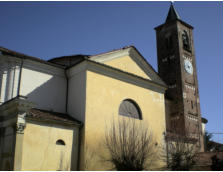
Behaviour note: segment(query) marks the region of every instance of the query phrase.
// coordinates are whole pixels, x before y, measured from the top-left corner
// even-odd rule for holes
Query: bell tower
[[[155,28],[156,32],[157,46],[158,70],[159,75],[165,82],[168,86],[168,89],[165,94],[166,114],[166,119],[167,133],[173,134],[174,133],[182,135],[195,140],[201,151],[203,150],[203,142],[201,120],[199,97],[198,82],[197,77],[196,62],[194,50],[193,33],[193,27],[180,19],[180,17],[174,7],[172,3],[171,3],[167,17],[165,23]]]

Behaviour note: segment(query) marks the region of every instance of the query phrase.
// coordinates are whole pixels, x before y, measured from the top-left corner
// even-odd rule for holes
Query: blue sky
[[[169,8],[170,2],[0,2],[0,19],[1,23],[0,30],[0,46],[33,56],[47,60],[51,58],[65,55],[78,54],[83,54],[92,55],[120,48],[129,45],[134,45],[157,71],[156,37],[154,27],[164,23]],[[222,91],[223,85],[223,58],[222,54],[223,46],[223,24],[222,20],[223,14],[223,2],[175,2],[174,5],[182,20],[194,26],[194,39],[198,76],[200,96],[201,110],[202,116],[208,119],[207,130],[213,133],[219,132],[223,133],[223,124],[222,101],[223,95]],[[215,140],[223,143],[223,135],[214,135]]]

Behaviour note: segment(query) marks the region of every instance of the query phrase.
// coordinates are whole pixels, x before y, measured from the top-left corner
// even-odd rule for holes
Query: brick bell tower
[[[174,134],[172,133],[183,135],[194,140],[201,151],[203,151],[203,141],[199,98],[198,82],[197,77],[196,63],[194,51],[193,34],[192,35],[193,28],[192,26],[181,20],[172,3],[171,3],[170,7],[165,23],[155,28],[156,32],[157,44],[158,70],[159,76],[165,81],[168,86],[165,96],[166,112],[166,118],[167,134]]]

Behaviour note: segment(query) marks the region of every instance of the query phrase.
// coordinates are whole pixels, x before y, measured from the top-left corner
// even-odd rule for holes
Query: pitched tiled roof
[[[56,60],[65,59],[69,59],[67,60],[74,58],[80,58],[89,57],[89,55],[77,54],[73,54],[75,55],[70,55],[66,56],[56,57],[48,60],[48,62],[54,62]]]
[[[54,65],[61,68],[67,69],[72,67],[85,60],[87,61],[92,57],[99,56],[97,55],[107,54],[122,50],[130,48],[133,48],[142,58],[145,62],[151,69],[154,73],[158,74],[157,73],[155,70],[147,61],[141,54],[134,46],[125,46],[125,47],[118,49],[113,50],[108,52],[90,56],[88,55],[80,55],[82,54],[76,55],[64,56],[51,59],[47,61],[30,56],[19,53],[16,52],[2,47],[0,47],[0,52],[2,52],[4,54],[26,59],[27,58],[31,60],[38,61],[42,63],[45,63],[50,65]],[[114,68],[110,66],[100,63],[97,63],[109,68],[111,68],[115,70],[127,73],[126,71],[121,71],[120,69]],[[65,59],[69,61],[69,63],[67,64],[60,63]],[[165,83],[163,82],[162,86],[166,87]],[[134,76],[143,79],[135,74]],[[157,75],[160,80],[162,81],[162,79]],[[128,74],[133,76],[134,75],[132,74],[128,73]],[[89,60],[92,62],[96,63],[98,62],[96,62]]]
[[[88,55],[80,54],[72,55],[57,57],[50,59],[47,61],[49,62],[57,64],[64,65],[68,68],[77,64],[87,59],[89,59],[93,57],[101,55],[105,55],[116,52],[122,50],[132,47],[136,48],[133,46],[125,46],[125,47],[118,49],[116,49],[109,51],[98,54],[92,55]],[[62,64],[63,62],[62,63],[60,62],[64,60],[66,60],[70,63],[66,64]]]
[[[75,124],[79,126],[83,125],[81,124],[83,123],[75,119],[67,114],[66,114],[55,112],[39,109],[34,108],[32,108],[34,109],[29,109],[31,110],[27,113],[27,117],[29,117],[45,121],[52,121],[61,123],[70,124]]]
[[[8,49],[3,47],[0,47],[0,52],[4,55],[9,55],[15,57],[24,59],[28,59],[42,63],[47,64],[52,66],[61,67],[59,68],[64,68],[63,66],[58,64],[52,63],[49,62],[36,57],[31,56],[24,54],[11,50]]]

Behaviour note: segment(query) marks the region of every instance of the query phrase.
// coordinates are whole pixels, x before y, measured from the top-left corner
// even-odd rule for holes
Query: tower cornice
[[[165,26],[170,25],[171,25],[175,22],[177,21],[186,26],[192,29],[194,29],[194,27],[189,24],[185,22],[180,19],[176,19],[174,20],[173,20],[167,23],[164,23],[154,28],[155,30],[159,30],[161,28],[165,25]]]

